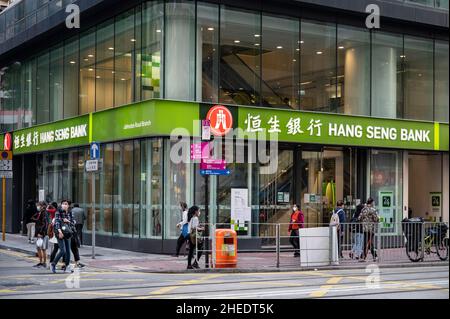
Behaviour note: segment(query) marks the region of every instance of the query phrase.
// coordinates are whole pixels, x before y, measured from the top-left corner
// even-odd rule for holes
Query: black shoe
[[[200,269],[200,265],[199,267],[198,263],[195,262],[192,266],[196,269]]]
[[[195,268],[191,265],[187,266],[187,269],[193,269]]]
[[[34,264],[33,268],[38,268],[42,266],[42,263],[39,263],[35,265]]]
[[[300,253],[294,253],[294,257],[300,257]]]
[[[67,267],[65,265],[61,267],[61,269],[64,273],[65,272]]]
[[[85,265],[79,262],[76,266],[79,268],[84,268],[85,266]]]

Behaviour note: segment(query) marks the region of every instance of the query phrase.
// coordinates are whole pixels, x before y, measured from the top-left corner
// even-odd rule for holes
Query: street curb
[[[127,272],[153,273],[164,274],[196,273],[266,273],[270,272],[275,273],[303,271],[312,271],[335,270],[345,270],[366,269],[368,265],[377,265],[380,269],[399,268],[432,267],[445,266],[449,266],[449,262],[436,261],[432,262],[416,262],[383,264],[379,264],[368,262],[363,264],[359,263],[356,265],[328,266],[289,268],[268,268],[230,269],[221,269],[215,268],[211,269],[179,270],[147,270],[143,269],[135,270],[127,270]],[[11,247],[0,244],[0,249],[4,249],[14,251],[25,253],[31,256],[35,256],[35,252],[33,251],[15,247]],[[93,266],[91,268],[100,269],[108,269],[103,267]],[[87,266],[91,267],[88,262],[85,262]]]

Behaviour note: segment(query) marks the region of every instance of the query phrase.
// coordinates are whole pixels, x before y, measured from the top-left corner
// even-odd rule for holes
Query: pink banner
[[[191,144],[191,160],[206,159],[208,159],[210,155],[209,156],[210,151],[209,146],[209,142],[200,142],[202,143],[197,143]]]
[[[226,163],[224,160],[214,159],[205,159],[201,161],[200,165],[200,169],[203,170],[225,170],[226,168]]]

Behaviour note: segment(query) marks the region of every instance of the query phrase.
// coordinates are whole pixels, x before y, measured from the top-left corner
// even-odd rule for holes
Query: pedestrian
[[[27,202],[25,210],[24,219],[27,230],[27,232],[28,242],[33,244],[34,243],[35,233],[35,220],[33,220],[34,217],[37,212],[37,210],[36,203],[32,200],[31,199],[27,201]]]
[[[47,212],[49,216],[50,221],[52,221],[55,217],[56,212],[57,208],[58,205],[56,203],[52,203],[47,206]]]
[[[291,215],[288,230],[290,233],[290,240],[289,240],[291,244],[294,248],[294,257],[298,257],[300,256],[299,243],[299,229],[304,227],[304,215],[297,204],[294,204],[292,210],[293,208],[293,211]]]
[[[47,232],[48,232],[49,218],[47,211],[46,212],[47,205],[44,201],[39,202],[37,207],[38,211],[38,215],[36,218],[36,234],[37,238],[36,242],[36,246],[39,259],[39,263],[32,267],[47,267],[46,261],[47,257],[46,252],[48,248],[49,238]]]
[[[353,241],[352,250],[350,253],[350,258],[359,260],[357,259],[363,258],[363,249],[364,237],[363,228],[360,221],[359,222],[359,217],[364,207],[364,206],[361,202],[360,204],[356,206],[356,210],[351,220],[351,226],[353,237]]]
[[[56,274],[56,265],[63,256],[64,258],[64,262],[63,271],[65,271],[70,264],[70,240],[73,235],[72,225],[74,227],[74,223],[71,212],[69,209],[69,204],[67,200],[61,200],[61,207],[57,211],[55,216],[54,233],[57,238],[59,251],[56,255],[54,259],[51,263],[51,271]]]
[[[75,225],[77,234],[79,239],[80,247],[83,245],[83,229],[84,223],[86,219],[86,215],[84,209],[79,207],[79,206],[78,202],[73,205],[74,207],[72,210],[72,215],[75,221]]]
[[[373,198],[368,198],[366,205],[362,210],[361,214],[358,219],[362,222],[363,226],[364,238],[364,251],[363,258],[359,261],[365,261],[367,257],[369,248],[370,249],[373,259],[376,262],[377,256],[375,249],[374,240],[374,236],[378,226],[379,218],[378,213],[376,209],[373,205],[374,201]]]
[[[338,200],[336,204],[336,208],[333,212],[331,219],[331,223],[335,224],[337,226],[338,242],[338,246],[339,258],[343,258],[342,248],[344,239],[345,231],[345,217],[344,204],[342,200]]]
[[[188,236],[188,208],[186,203],[184,202],[180,202],[180,206],[182,214],[182,218],[180,222],[177,225],[177,229],[178,227],[181,231],[180,235],[177,241],[176,252],[173,256],[178,258],[180,250],[183,244],[185,244],[188,246],[187,238]]]
[[[204,228],[200,226],[199,218],[200,214],[200,209],[196,206],[192,206],[188,212],[188,229],[189,233],[188,237],[189,241],[189,245],[188,264],[187,269],[192,269],[196,268],[196,269],[200,268],[197,261],[201,258],[202,252],[202,243],[201,236],[200,232],[204,230]],[[196,252],[196,256],[195,260],[193,264],[191,262],[194,254],[194,250]]]

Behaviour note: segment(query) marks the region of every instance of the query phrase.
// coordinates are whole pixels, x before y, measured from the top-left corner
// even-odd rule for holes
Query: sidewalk
[[[92,250],[91,246],[82,246],[80,249],[81,262],[85,264],[88,268],[93,268],[112,271],[124,271],[177,273],[186,271],[187,261],[187,256],[180,255],[178,258],[168,255],[143,253],[99,247],[95,247],[96,257],[92,259]],[[286,252],[280,253],[280,267],[276,268],[276,254],[273,252],[260,252],[256,253],[238,253],[238,264],[236,269],[205,269],[205,259],[203,255],[199,263],[202,269],[197,271],[244,272],[257,272],[307,270],[311,270],[318,269],[322,270],[335,269],[347,269],[364,268],[371,262],[360,263],[344,259],[339,266],[305,267],[300,267],[299,259],[292,256],[292,253]],[[35,244],[30,244],[25,236],[17,234],[6,234],[6,242],[0,241],[0,249],[7,249],[24,253],[34,256],[36,252]],[[444,262],[440,261],[434,261],[415,263],[403,260],[398,263],[379,263],[377,266],[386,267],[448,266],[448,261]],[[182,252],[186,251],[182,248]]]

